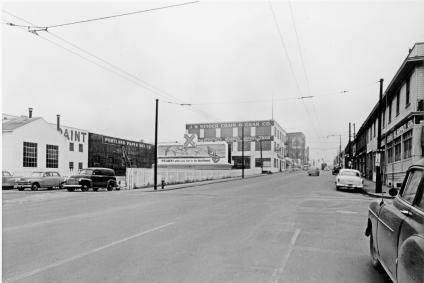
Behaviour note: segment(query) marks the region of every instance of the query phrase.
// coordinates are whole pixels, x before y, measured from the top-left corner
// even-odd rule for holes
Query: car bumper
[[[14,186],[17,188],[31,188],[31,183],[18,183]]]
[[[336,187],[342,188],[353,189],[363,189],[363,184],[348,184],[340,183],[336,183]]]
[[[81,188],[81,185],[77,184],[69,185],[71,184],[65,184],[64,183],[63,188]]]

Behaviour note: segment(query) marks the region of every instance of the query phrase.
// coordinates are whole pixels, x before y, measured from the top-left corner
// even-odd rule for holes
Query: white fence
[[[174,169],[158,168],[158,186],[164,179],[167,185],[172,184],[186,183],[193,182],[217,179],[220,179],[236,177],[241,177],[242,171],[241,169],[233,170],[206,170],[184,169]],[[154,170],[150,168],[126,168],[126,185],[127,189],[131,189],[150,186],[154,184],[154,175],[153,177]],[[261,168],[257,168],[253,169],[245,169],[245,176],[260,175],[261,173]]]

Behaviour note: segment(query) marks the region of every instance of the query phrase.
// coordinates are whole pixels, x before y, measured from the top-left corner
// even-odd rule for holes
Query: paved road
[[[139,190],[110,192],[85,192],[45,191],[35,192],[3,191],[3,282],[18,282],[390,282],[386,276],[377,272],[371,267],[368,252],[368,239],[364,235],[368,203],[372,200],[365,195],[334,191],[333,176],[327,173],[318,177],[309,177],[303,173],[286,175],[277,174],[261,177],[162,192],[148,192]]]

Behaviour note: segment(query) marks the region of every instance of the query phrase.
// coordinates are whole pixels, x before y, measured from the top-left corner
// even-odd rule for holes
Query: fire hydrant
[[[163,178],[161,181],[161,188],[164,189],[165,187],[165,181]]]

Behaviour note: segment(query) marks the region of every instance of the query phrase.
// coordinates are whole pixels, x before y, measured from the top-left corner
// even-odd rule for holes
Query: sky
[[[383,78],[386,87],[415,43],[424,41],[424,1],[204,1],[114,18],[49,28],[36,34],[29,32],[27,28],[7,24],[49,26],[190,2],[190,0],[181,1],[93,2],[3,2],[1,37],[2,63],[2,113],[27,116],[29,106],[34,108],[33,115],[54,123],[59,113],[63,124],[96,133],[134,140],[154,141],[155,111],[155,99],[159,99],[159,142],[182,141],[186,123],[192,123],[274,119],[288,132],[304,132],[311,158],[332,162],[339,148],[339,137],[334,135],[342,135],[342,149],[347,144],[349,122],[354,123],[357,131],[377,102],[379,94],[378,79]]]

